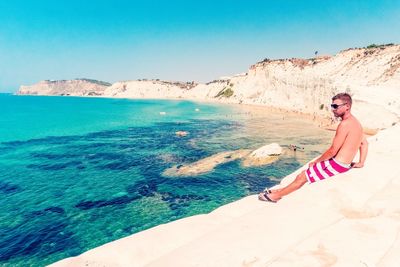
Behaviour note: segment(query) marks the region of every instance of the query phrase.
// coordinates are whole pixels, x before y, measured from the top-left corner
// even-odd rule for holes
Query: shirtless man
[[[363,133],[362,127],[358,120],[351,114],[352,99],[350,95],[346,93],[340,93],[332,98],[331,108],[335,117],[340,117],[341,121],[337,128],[332,144],[329,149],[313,162],[309,163],[309,168],[298,175],[294,181],[287,186],[283,188],[275,190],[267,190],[258,195],[259,200],[272,202],[276,202],[286,195],[302,187],[306,182],[313,183],[347,171],[351,168],[359,168],[363,167],[368,151],[368,143]],[[353,163],[352,161],[356,155],[359,149],[360,155],[358,163]]]

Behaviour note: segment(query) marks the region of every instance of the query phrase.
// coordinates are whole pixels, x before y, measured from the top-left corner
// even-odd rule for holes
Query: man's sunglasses
[[[337,109],[341,106],[345,105],[348,103],[345,103],[341,104],[332,104],[330,105],[332,109]]]

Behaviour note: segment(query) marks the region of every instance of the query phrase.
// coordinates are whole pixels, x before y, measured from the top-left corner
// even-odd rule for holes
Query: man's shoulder
[[[361,124],[358,120],[358,119],[353,116],[351,118],[341,121],[340,126],[340,127],[345,129],[352,130],[360,128],[362,129],[362,125]]]
[[[347,120],[341,120],[338,126],[339,127],[344,128],[346,128],[355,122],[351,122],[350,119],[345,119]]]
[[[348,118],[350,119],[343,120],[339,123],[338,128],[338,129],[345,130],[349,130],[355,127],[360,124],[359,123],[358,120],[354,118]]]

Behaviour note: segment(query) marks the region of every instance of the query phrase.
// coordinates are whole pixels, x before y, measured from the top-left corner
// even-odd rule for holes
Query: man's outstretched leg
[[[266,201],[275,202],[279,200],[284,196],[298,189],[304,185],[307,181],[306,174],[305,176],[305,171],[302,171],[296,178],[294,181],[285,187],[280,189],[274,190],[273,189],[271,193],[265,192],[263,192],[258,195],[259,199],[259,200]]]

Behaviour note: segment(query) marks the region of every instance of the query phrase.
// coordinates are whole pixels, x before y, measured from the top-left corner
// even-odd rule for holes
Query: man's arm
[[[309,164],[309,166],[312,166],[317,163],[322,161],[327,160],[333,157],[337,154],[339,150],[342,146],[345,140],[348,133],[348,128],[346,123],[342,122],[341,122],[338,127],[334,138],[332,144],[329,149],[324,152],[321,156],[314,161]]]
[[[364,166],[364,163],[366,159],[368,151],[368,142],[365,135],[364,134],[359,150],[360,153],[359,162],[354,164],[353,167],[354,168],[360,168]]]

